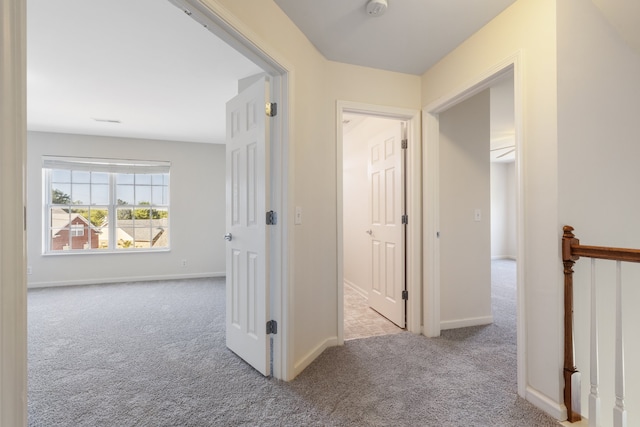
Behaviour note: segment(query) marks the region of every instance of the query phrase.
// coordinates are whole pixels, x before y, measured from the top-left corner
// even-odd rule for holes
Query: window
[[[81,224],[71,224],[71,236],[74,237],[80,237],[84,236],[84,226]]]
[[[169,162],[136,161],[43,156],[43,169],[45,180],[45,253],[58,253],[62,251],[81,252],[114,252],[144,250],[169,250]]]

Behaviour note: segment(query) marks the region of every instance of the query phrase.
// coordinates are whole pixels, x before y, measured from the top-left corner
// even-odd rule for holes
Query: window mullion
[[[116,248],[116,241],[117,227],[116,220],[117,222],[116,209],[117,200],[116,195],[116,173],[109,173],[109,190],[110,197],[108,209],[109,213],[108,231],[109,233],[109,246],[108,250],[115,252]]]
[[[52,193],[52,184],[51,173],[49,169],[45,169],[45,183],[46,193],[44,196],[46,209],[44,214],[45,216],[44,231],[43,235],[44,243],[45,253],[51,252],[51,237],[52,233],[51,226],[51,213],[52,199],[51,201]]]

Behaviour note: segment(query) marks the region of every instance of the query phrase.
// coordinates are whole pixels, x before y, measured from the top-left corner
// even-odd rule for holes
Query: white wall
[[[516,223],[515,162],[492,162],[490,166],[491,194],[491,258],[496,259],[506,258],[511,259],[516,259]]]
[[[506,225],[507,241],[506,252],[510,258],[517,259],[517,189],[516,166],[514,161],[509,163],[507,163],[507,171],[506,176],[507,180],[506,197],[507,202],[506,211]]]
[[[343,190],[344,276],[345,284],[352,287],[366,297],[371,290],[371,237],[364,232],[371,227],[368,170],[369,151],[367,142],[375,135],[385,131],[393,126],[399,126],[400,121],[373,117],[366,117],[363,121],[358,123],[353,129],[343,135]]]
[[[506,163],[499,163],[493,162],[490,166],[490,182],[491,188],[490,192],[491,200],[491,255],[492,259],[506,258],[506,203]]]
[[[486,90],[440,114],[440,233],[441,329],[446,329],[491,323],[491,230],[489,146],[490,122],[490,91]],[[480,210],[481,219],[476,222],[475,215],[476,208]]]
[[[563,385],[561,376],[562,358],[562,272],[559,248],[560,231],[558,218],[557,147],[556,0],[519,0],[449,54],[422,76],[422,104],[426,106],[456,92],[492,69],[507,58],[520,52],[522,60],[523,163],[524,197],[524,260],[519,260],[519,270],[524,273],[523,294],[526,306],[523,314],[526,330],[523,338],[526,354],[526,398],[556,417],[563,417],[562,393]],[[514,75],[517,85],[521,78],[517,69]]]
[[[592,3],[576,0],[558,1],[558,89],[559,193],[560,225],[567,224],[573,226],[582,244],[621,247],[640,248],[640,229],[638,225],[640,169],[637,164],[640,156],[640,55],[620,38],[619,34]],[[636,339],[636,329],[640,321],[640,312],[636,309],[640,303],[640,266],[625,264],[623,268],[623,306],[626,335],[626,404],[628,412],[628,425],[640,425],[640,341]],[[610,426],[613,401],[614,297],[615,272],[611,262],[597,262],[599,291],[597,299],[601,313],[600,320],[601,391],[604,426]],[[590,261],[582,258],[576,263],[574,280],[576,304],[576,337],[577,367],[582,373],[582,407],[585,412],[589,378],[587,316]]]
[[[362,138],[363,126],[358,126],[343,136],[343,219],[344,241],[343,245],[344,265],[344,284],[352,287],[366,297],[371,289],[371,273],[368,267],[369,236],[364,232],[368,227],[369,217],[367,208],[369,203],[368,190],[367,155],[368,151],[366,140]]]
[[[225,274],[224,232],[225,220],[225,145],[146,140],[35,132],[28,132],[27,141],[27,261],[33,272],[28,277],[28,286],[33,287],[173,278],[220,276]],[[170,228],[171,250],[167,252],[142,253],[42,255],[43,239],[43,200],[41,160],[44,155],[116,158],[170,161]],[[181,267],[181,260],[187,260],[187,267]]]

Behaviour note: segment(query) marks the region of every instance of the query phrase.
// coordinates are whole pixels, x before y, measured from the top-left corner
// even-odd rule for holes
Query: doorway
[[[489,156],[490,166],[491,222],[491,278],[492,310],[494,323],[507,322],[508,327],[515,327],[516,317],[509,315],[516,312],[516,308],[510,306],[508,310],[501,309],[506,301],[515,301],[517,269],[516,194],[514,85],[513,73],[490,87],[490,152]]]
[[[421,293],[419,280],[420,274],[420,203],[415,194],[420,189],[419,161],[420,149],[418,111],[351,103],[339,101],[337,114],[338,128],[337,170],[338,220],[338,343],[342,344],[345,339],[390,333],[405,330],[420,332],[420,307]],[[397,183],[396,191],[378,200],[370,194],[380,194],[378,177],[384,178],[386,172],[388,181]],[[381,253],[385,256],[398,255],[391,268],[376,271],[375,278],[373,265],[381,264],[373,258]],[[397,221],[381,221],[370,212],[378,206],[391,214],[394,208]],[[397,155],[395,166],[391,163],[378,170],[369,157],[379,158],[377,153],[383,153],[389,162]],[[398,239],[383,237],[388,230],[381,230],[381,222],[395,225],[388,227],[403,230]],[[368,324],[369,330],[354,331],[352,326],[359,323]],[[385,287],[376,281],[381,277],[392,286]],[[391,279],[392,272],[400,273],[401,278]],[[396,174],[392,171],[403,169],[405,174]],[[381,317],[380,313],[391,318],[393,322]],[[402,149],[402,140],[406,140],[406,149]],[[347,314],[345,307],[356,311]]]
[[[345,113],[342,118],[343,128],[343,220],[344,239],[343,243],[344,263],[344,340],[397,333],[403,330],[406,324],[406,304],[402,297],[406,289],[405,274],[406,258],[405,254],[406,228],[402,222],[405,209],[405,149],[402,144],[407,124],[404,120],[351,113]]]
[[[447,94],[423,109],[424,142],[425,149],[423,158],[424,170],[424,223],[425,231],[424,254],[424,333],[428,336],[439,336],[441,329],[441,309],[440,304],[442,291],[441,268],[441,235],[440,226],[441,218],[440,203],[443,196],[440,184],[440,174],[444,167],[441,161],[441,119],[443,114],[507,78],[513,78],[514,141],[515,197],[516,256],[519,263],[524,263],[523,214],[524,188],[522,176],[523,153],[522,146],[522,69],[520,52],[498,63],[484,74],[479,75],[465,86]],[[524,273],[522,268],[517,268],[517,311],[516,316],[517,350],[517,379],[519,395],[524,396],[526,388],[525,356],[526,352],[524,312]],[[479,216],[481,222],[483,217],[482,210],[477,213],[475,207],[463,214],[475,221]],[[488,114],[485,123],[489,122]]]
[[[269,208],[281,212],[286,212],[283,202],[286,198],[288,186],[282,184],[282,177],[287,175],[287,163],[282,160],[287,158],[287,133],[284,125],[288,111],[287,104],[287,71],[267,56],[265,52],[254,47],[244,38],[240,49],[240,42],[232,43],[228,41],[234,37],[239,38],[240,34],[236,29],[222,28],[224,22],[212,12],[206,11],[199,14],[199,20],[209,23],[205,26],[213,31],[225,32],[227,42],[242,55],[255,62],[270,75],[272,97],[270,101],[278,103],[279,116],[271,118],[270,134],[271,138],[272,161],[269,168],[270,174],[261,184],[266,185],[268,180],[270,188],[274,190],[269,195]],[[269,246],[265,249],[271,253],[268,279],[273,285],[266,288],[270,293],[265,296],[272,319],[280,320],[287,312],[288,306],[282,302],[288,301],[286,288],[289,275],[282,271],[287,262],[287,248],[282,244],[284,231],[287,223],[287,216],[283,214],[280,218],[279,227],[273,227],[269,234]],[[290,378],[292,369],[288,369],[286,354],[288,350],[288,326],[281,324],[278,336],[271,341],[272,345],[273,362],[271,372],[276,378]],[[197,15],[196,6],[185,4],[185,8],[195,8],[187,14],[191,16]],[[169,6],[176,16],[188,19],[179,10]],[[216,18],[223,24],[215,24]],[[188,266],[185,259],[183,267]],[[31,175],[30,180],[38,177]],[[191,22],[195,28],[199,26]],[[219,237],[222,241],[222,232]]]

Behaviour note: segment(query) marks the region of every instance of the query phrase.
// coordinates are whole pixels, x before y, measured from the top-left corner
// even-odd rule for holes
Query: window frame
[[[67,156],[42,156],[43,187],[43,240],[42,255],[95,254],[154,252],[166,252],[171,250],[170,179],[170,162],[162,161],[71,157]],[[55,170],[70,170],[69,187],[74,188],[73,171],[106,173],[108,180],[96,184],[108,186],[108,203],[92,203],[93,183],[90,176],[88,184],[89,198],[88,203],[76,204],[71,200],[66,204],[54,204],[52,199],[55,186],[52,176]],[[74,224],[68,223],[63,229],[68,231],[68,243],[61,249],[53,249],[53,212],[54,208],[67,209],[68,214],[72,209],[87,210],[89,217],[92,208],[107,211],[106,223],[102,226],[108,233],[107,247],[91,247],[91,240],[94,236],[93,231],[98,227],[91,224],[91,220],[82,215],[88,221],[88,225],[83,228],[83,236],[74,236]],[[122,174],[133,174],[134,180],[132,184],[134,196],[138,187],[149,186],[150,200],[143,203],[134,199],[132,204],[118,204],[118,182],[117,177]],[[124,205],[133,212],[140,209],[149,210],[149,217],[140,219],[132,216],[132,223],[130,227],[133,231],[132,244],[125,246],[119,244],[118,232],[121,228],[117,214]],[[153,232],[157,228],[168,231],[166,246],[153,247],[153,243],[160,235]],[[135,230],[148,230],[147,234],[148,240],[140,240],[148,243],[148,246],[139,246],[135,240]],[[73,237],[83,237],[88,234],[87,241],[82,248],[73,249]],[[142,175],[150,175],[149,184],[135,184],[136,177]],[[154,200],[154,187],[161,188],[161,204]],[[135,227],[135,221],[149,221],[148,227]],[[165,216],[158,218],[152,218],[152,211],[166,212]],[[153,183],[153,175],[162,175],[161,184]],[[159,220],[162,224],[154,224],[154,220]],[[74,197],[71,189],[69,196]]]

